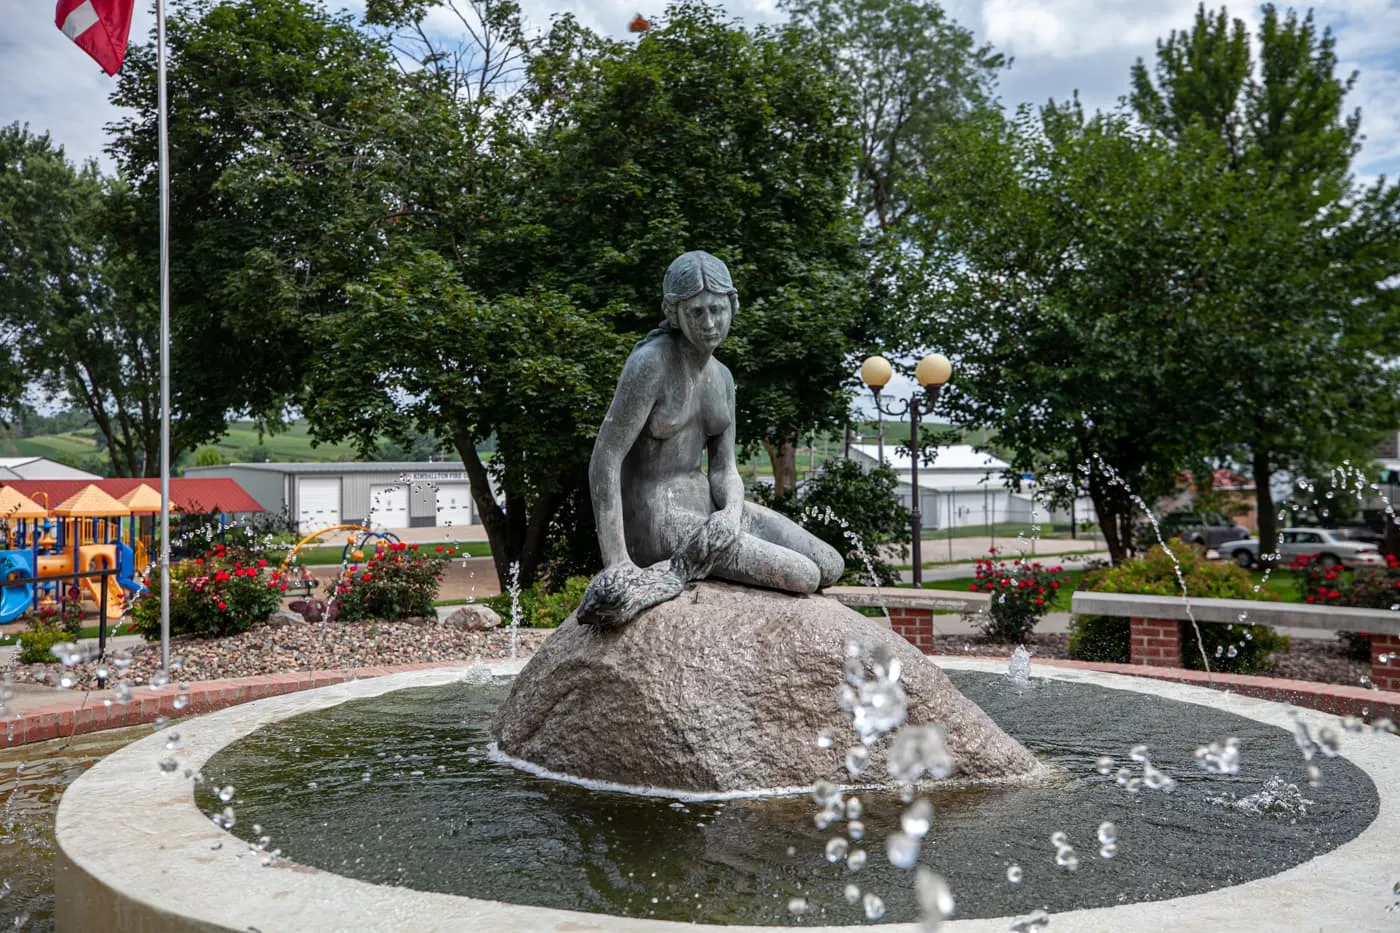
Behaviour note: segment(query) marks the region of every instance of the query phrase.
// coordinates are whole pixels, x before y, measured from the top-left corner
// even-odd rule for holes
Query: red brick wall
[[[1131,618],[1130,623],[1130,660],[1132,664],[1162,667],[1181,667],[1181,650],[1180,623],[1174,620]]]
[[[893,608],[888,610],[893,631],[903,637],[922,652],[927,654],[933,652],[934,616],[932,611],[924,609],[904,608]]]
[[[1376,687],[1385,691],[1400,691],[1400,636],[1379,634],[1371,634],[1371,680]],[[1381,661],[1382,654],[1388,656],[1386,663]]]

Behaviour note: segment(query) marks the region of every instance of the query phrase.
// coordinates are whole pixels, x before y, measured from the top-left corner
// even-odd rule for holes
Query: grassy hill
[[[305,423],[296,423],[285,432],[274,435],[265,433],[260,440],[253,422],[233,422],[226,434],[211,446],[219,450],[225,462],[234,462],[248,459],[247,451],[260,447],[267,451],[269,460],[292,462],[339,462],[359,459],[351,445],[325,445],[313,446]]]

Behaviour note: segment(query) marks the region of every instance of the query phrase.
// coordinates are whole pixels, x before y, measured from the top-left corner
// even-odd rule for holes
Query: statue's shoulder
[[[663,339],[650,339],[638,343],[630,353],[624,367],[623,378],[651,380],[660,378],[667,368],[667,349]]]
[[[732,391],[735,383],[730,369],[724,364],[717,359],[712,357],[709,364],[721,385]]]

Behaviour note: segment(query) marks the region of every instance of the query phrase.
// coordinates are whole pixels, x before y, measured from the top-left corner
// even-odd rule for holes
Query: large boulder
[[[871,747],[870,767],[854,780],[844,766],[847,748],[860,743],[836,701],[849,641],[884,651],[900,662],[910,725],[941,725],[955,764],[952,778],[991,779],[1028,775],[1040,770],[1035,758],[957,691],[939,668],[891,630],[828,598],[795,596],[707,581],[614,630],[580,625],[572,616],[547,639],[516,680],[492,727],[502,752],[554,772],[614,783],[696,792],[712,792],[809,786],[820,778],[840,783],[883,781],[888,737]],[[838,737],[832,747],[820,748],[815,739],[822,728]]]

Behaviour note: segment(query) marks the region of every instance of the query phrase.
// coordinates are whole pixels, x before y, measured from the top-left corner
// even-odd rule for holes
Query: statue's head
[[[679,331],[693,346],[712,352],[726,338],[733,316],[738,310],[738,295],[726,265],[708,252],[696,250],[684,253],[672,262],[666,273],[663,284],[663,311],[671,328]]]

